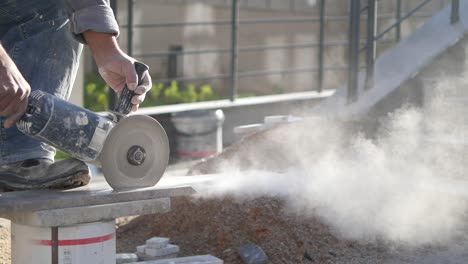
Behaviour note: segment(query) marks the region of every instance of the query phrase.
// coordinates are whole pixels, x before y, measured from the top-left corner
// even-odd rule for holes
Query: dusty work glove
[[[118,46],[114,37],[103,33],[90,32],[84,35],[89,46],[90,46],[100,74],[107,84],[119,94],[123,89],[125,84],[127,84],[128,88],[137,94],[132,99],[132,111],[136,111],[145,98],[145,94],[151,89],[152,84],[150,75],[147,70],[143,75],[142,82],[138,87],[138,77],[134,66],[135,60],[124,53]]]
[[[23,115],[26,110],[28,101],[28,97],[31,91],[31,87],[19,71],[15,64],[0,44],[0,116],[7,117],[3,125],[6,129],[12,127]]]

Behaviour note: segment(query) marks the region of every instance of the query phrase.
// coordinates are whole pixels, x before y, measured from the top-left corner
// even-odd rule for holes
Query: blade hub
[[[140,146],[136,145],[135,145],[131,147],[130,147],[127,153],[127,159],[129,163],[136,166],[140,165],[144,162],[146,157],[146,153],[145,149]]]

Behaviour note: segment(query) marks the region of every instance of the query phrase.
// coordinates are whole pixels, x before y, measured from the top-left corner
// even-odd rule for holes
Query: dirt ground
[[[298,217],[292,213],[284,210],[285,204],[281,199],[263,198],[240,202],[228,198],[221,200],[196,200],[188,198],[177,198],[172,200],[172,211],[165,214],[140,216],[121,226],[117,232],[117,244],[118,252],[134,252],[135,246],[143,244],[146,239],[155,236],[171,237],[171,242],[181,247],[181,256],[188,256],[200,254],[211,254],[224,260],[224,264],[244,264],[237,251],[239,247],[247,243],[252,242],[260,246],[268,256],[270,264],[291,264],[334,263],[353,264],[374,263],[397,264],[401,263],[416,264],[440,264],[444,263],[459,264],[468,264],[468,247],[466,241],[462,241],[453,247],[429,247],[409,248],[405,246],[380,243],[367,244],[341,239],[327,226],[321,223],[318,219]]]
[[[193,200],[189,198],[177,198],[172,201],[172,211],[166,214],[142,216],[137,218],[118,229],[118,252],[133,252],[135,246],[144,243],[145,239],[155,236],[171,237],[171,243],[181,246],[181,255],[186,256],[201,254],[211,254],[224,260],[226,264],[243,264],[237,252],[239,247],[247,243],[252,242],[260,246],[268,256],[271,264],[282,263],[346,263],[353,258],[363,259],[363,256],[371,257],[374,261],[387,253],[377,246],[361,244],[355,242],[340,240],[331,233],[328,227],[322,224],[318,220],[300,218],[283,211],[284,203],[279,199],[263,198],[241,202],[237,202],[228,198],[221,200]]]
[[[0,220],[0,264],[9,264],[11,263],[10,254],[10,230],[9,226],[6,221],[2,220],[1,222]]]

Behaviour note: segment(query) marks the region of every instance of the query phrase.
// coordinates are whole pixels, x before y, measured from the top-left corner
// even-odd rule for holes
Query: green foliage
[[[193,84],[182,85],[176,81],[172,81],[167,87],[164,83],[154,83],[151,90],[146,95],[145,101],[139,107],[156,106],[183,103],[188,103],[211,100],[217,99],[212,88],[209,84],[205,84],[198,87]],[[95,112],[108,110],[109,100],[109,93],[113,92],[98,74],[91,74],[86,77],[84,92],[84,107]]]
[[[95,75],[89,75],[86,79],[84,90],[84,107],[92,111],[96,112],[100,111],[104,111],[108,109],[109,102],[108,97],[109,99],[109,94],[110,88],[99,76]]]
[[[167,87],[162,83],[155,83],[152,88],[147,94],[145,100],[140,107],[165,105],[183,103],[188,103],[204,101],[213,100],[217,99],[211,86],[207,84],[202,85],[198,88],[193,84],[188,84],[184,86],[180,85],[177,81],[172,81]]]
[[[67,154],[66,153],[59,150],[56,151],[55,160],[59,160],[68,158],[71,156]]]
[[[210,85],[206,85],[206,84],[200,87],[200,92],[198,97],[200,101],[205,101],[212,100],[213,96],[214,98],[214,94],[213,90]]]

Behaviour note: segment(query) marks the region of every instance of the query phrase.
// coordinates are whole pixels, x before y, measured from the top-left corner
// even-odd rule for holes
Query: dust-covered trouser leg
[[[75,78],[82,47],[73,37],[69,29],[68,15],[62,0],[14,0],[4,4],[0,5],[0,36],[2,45],[16,64],[21,73],[31,86],[32,90],[42,90],[62,98],[68,99]],[[88,184],[89,176],[81,176],[89,173],[86,164],[80,161],[72,159],[66,160],[53,165],[55,150],[48,145],[37,141],[21,133],[16,127],[9,129],[2,128],[4,119],[0,118],[1,127],[0,132],[0,188],[4,185],[19,186],[23,189],[54,187],[61,187],[61,181],[66,182],[73,178],[73,174],[81,175],[72,186]],[[59,172],[58,168],[64,170]]]

